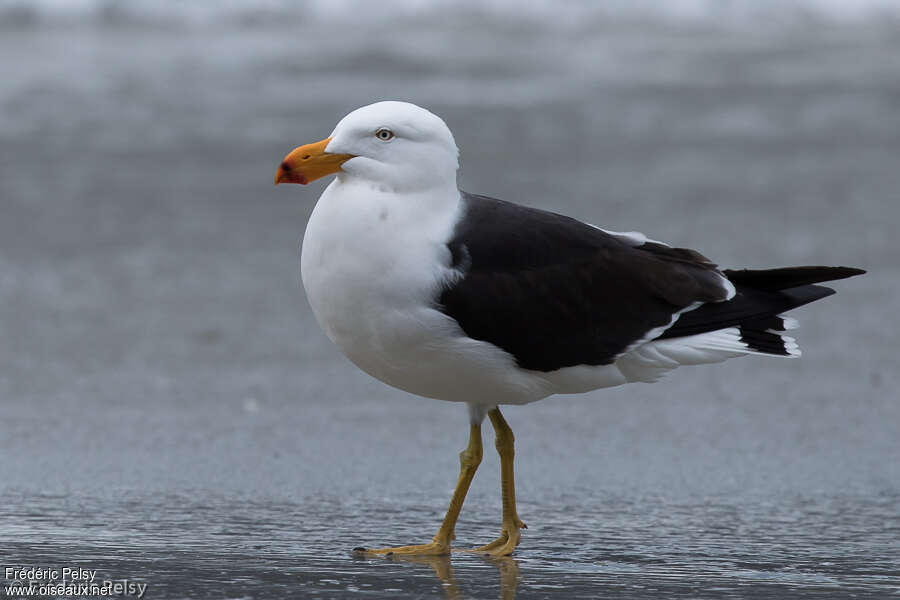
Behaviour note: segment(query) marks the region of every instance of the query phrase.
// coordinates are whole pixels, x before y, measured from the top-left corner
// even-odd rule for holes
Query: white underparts
[[[716,363],[735,357],[750,354],[773,356],[751,349],[741,338],[740,330],[735,326],[725,329],[684,337],[653,341],[638,348],[620,358],[616,364],[629,381],[654,382],[672,369],[683,366]],[[781,336],[787,350],[791,356],[799,356],[800,352],[795,340],[787,336]]]
[[[602,387],[610,387],[633,382],[654,382],[678,367],[722,362],[730,358],[748,355],[781,356],[768,354],[752,349],[742,340],[739,328],[730,327],[724,329],[689,336],[650,341],[623,354],[612,365],[568,367],[543,375],[558,390],[554,393],[580,393]],[[800,351],[794,339],[779,332],[773,332],[780,336],[790,357],[800,357]],[[792,328],[798,324],[794,319],[786,318]]]

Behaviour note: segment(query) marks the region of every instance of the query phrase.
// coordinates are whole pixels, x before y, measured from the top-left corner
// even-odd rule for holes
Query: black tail
[[[776,291],[823,282],[847,278],[866,273],[862,269],[847,267],[801,266],[759,270],[726,270],[722,272],[737,286],[745,286],[759,290]]]
[[[784,312],[834,294],[834,289],[813,284],[846,278],[866,273],[862,269],[838,267],[804,266],[761,270],[728,270],[722,271],[735,286],[736,294],[730,301],[706,304],[681,316],[674,326],[664,332],[660,339],[688,336],[735,326],[740,329],[742,340],[752,349],[763,353],[781,355],[797,354],[796,345],[791,338],[775,333],[791,328],[790,322],[780,316]]]

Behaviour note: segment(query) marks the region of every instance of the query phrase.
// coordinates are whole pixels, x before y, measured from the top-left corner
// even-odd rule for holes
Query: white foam
[[[185,2],[181,0],[135,0],[111,3],[107,0],[0,0],[0,15],[27,15],[34,20],[105,22],[115,20],[192,25],[205,25],[221,22],[258,24],[262,22],[356,22],[385,23],[403,19],[439,19],[454,15],[531,23],[543,27],[563,28],[622,21],[634,21],[677,24],[694,23],[737,25],[752,23],[773,25],[786,22],[830,22],[834,23],[877,22],[886,19],[900,19],[900,3],[895,0],[735,0],[728,2],[716,0],[607,0],[600,2],[589,0],[569,0],[564,11],[560,11],[558,0],[532,0],[526,3],[516,0],[394,0],[387,2],[372,2],[368,0],[305,0],[298,11],[298,0],[222,0],[218,2]]]

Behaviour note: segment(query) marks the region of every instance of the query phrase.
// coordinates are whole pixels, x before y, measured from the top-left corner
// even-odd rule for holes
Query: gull
[[[332,342],[361,370],[389,385],[423,397],[467,404],[470,425],[468,445],[460,454],[460,474],[443,522],[430,543],[389,548],[354,549],[362,555],[448,555],[459,513],[483,453],[481,425],[486,416],[491,421],[501,465],[502,528],[498,539],[473,550],[493,556],[510,555],[519,544],[524,524],[517,513],[514,480],[514,435],[500,410],[500,405],[523,405],[557,394],[573,394],[633,382],[653,382],[679,366],[715,363],[743,355],[800,356],[796,341],[784,333],[798,324],[784,312],[835,293],[817,283],[863,274],[864,270],[846,267],[803,266],[760,270],[722,270],[696,250],[673,247],[636,232],[613,232],[558,214],[458,190],[458,150],[451,131],[440,117],[414,104],[386,100],[360,108],[345,116],[326,139],[291,150],[277,169],[275,183],[307,183],[332,174],[337,175],[320,196],[307,225],[301,251],[302,282],[315,318]]]

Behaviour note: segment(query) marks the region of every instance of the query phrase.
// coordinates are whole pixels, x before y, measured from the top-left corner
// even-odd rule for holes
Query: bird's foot
[[[354,555],[364,557],[387,556],[401,555],[402,556],[438,556],[449,555],[451,550],[449,541],[438,541],[434,540],[426,544],[370,549],[362,547],[358,547],[354,549]]]
[[[515,519],[503,525],[500,536],[495,540],[483,546],[470,550],[473,552],[495,558],[511,555],[520,542],[521,535],[519,530],[528,528],[517,516]]]

